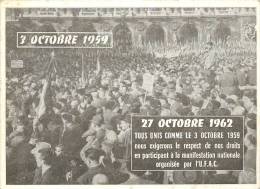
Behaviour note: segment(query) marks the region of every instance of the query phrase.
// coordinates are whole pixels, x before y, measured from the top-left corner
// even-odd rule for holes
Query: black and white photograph
[[[242,7],[228,6],[216,7],[208,5],[208,7],[119,7],[57,7],[5,7],[5,62],[0,62],[5,68],[5,103],[5,125],[1,125],[5,131],[5,172],[1,168],[1,173],[6,175],[5,185],[148,185],[241,184],[257,184],[257,37],[257,7]]]

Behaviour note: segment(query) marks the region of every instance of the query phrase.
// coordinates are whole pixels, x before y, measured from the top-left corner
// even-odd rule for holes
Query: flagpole
[[[143,104],[145,104],[148,91],[146,89],[145,91],[145,95],[144,99]]]
[[[81,63],[82,67],[82,72],[81,77],[82,87],[85,82],[85,68],[84,59],[84,55],[82,51],[81,55],[82,65]]]
[[[31,136],[31,138],[38,138],[38,131],[39,133],[38,126],[39,120],[47,111],[47,107],[45,99],[48,91],[51,84],[50,82],[53,70],[53,66],[55,54],[54,51],[52,51],[51,56],[51,58],[47,69],[46,78],[45,82],[44,82],[40,96],[39,104],[38,104],[37,108],[36,115],[33,121],[33,132]]]

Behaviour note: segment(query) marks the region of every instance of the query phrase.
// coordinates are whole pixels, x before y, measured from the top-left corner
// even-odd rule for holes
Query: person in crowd
[[[238,85],[237,77],[233,72],[231,67],[227,66],[225,67],[224,68],[224,72],[221,76],[219,80],[219,84],[221,89],[221,93],[227,95],[233,95],[237,93]]]
[[[244,142],[245,140],[245,146],[247,150],[246,149],[244,160],[244,167],[247,169],[251,169],[249,168],[256,169],[256,161],[252,161],[256,156],[256,134],[254,133],[249,133],[247,134],[246,134],[245,138]]]
[[[126,185],[137,184],[157,184],[157,183],[151,180],[145,179],[144,177],[145,171],[132,171],[131,166],[131,164],[129,160],[127,163],[127,167],[128,173],[130,176],[128,180],[121,184],[128,184]]]
[[[111,183],[111,178],[109,178],[111,175],[108,170],[105,169],[105,166],[103,162],[103,159],[105,155],[105,153],[104,151],[92,148],[88,148],[84,153],[83,159],[82,159],[85,164],[87,165],[88,169],[85,173],[78,178],[77,181],[80,184],[91,184],[93,177],[97,174],[105,174],[110,180]]]
[[[119,124],[118,125],[118,132],[119,132],[118,136],[118,140],[119,146],[121,146],[123,150],[124,153],[123,158],[127,160],[129,157],[130,159],[131,142],[131,120],[130,116],[128,116],[126,117],[121,119]]]
[[[82,131],[79,125],[74,122],[73,121],[73,117],[71,114],[67,113],[63,113],[62,116],[63,128],[58,128],[59,130],[59,137],[58,135],[59,140],[59,144],[60,144],[63,146],[64,152],[73,156],[79,157],[79,154],[80,148],[82,145],[81,135]]]
[[[256,128],[257,124],[256,121],[256,117],[253,116],[257,115],[253,113],[252,114],[248,114],[248,116],[246,118],[246,123],[245,121],[246,125],[245,124],[246,128],[247,133],[256,133]],[[252,117],[250,117],[251,115]]]
[[[251,63],[248,71],[247,72],[248,80],[248,84],[252,86],[255,86],[256,84],[256,75],[257,71],[256,73],[256,67],[253,63],[253,61],[251,60],[249,61],[252,61],[252,63]]]
[[[205,70],[209,70],[214,66],[214,62],[216,58],[215,59],[216,53],[213,47],[214,47],[214,43],[212,42],[208,42],[208,44],[207,42],[204,50],[205,58],[204,68]]]
[[[56,177],[53,167],[54,159],[54,155],[51,149],[51,145],[49,143],[43,142],[38,142],[40,143],[36,143],[36,147],[32,149],[31,153],[34,155],[37,165],[37,167],[35,171],[34,179],[33,180],[33,184],[41,184],[45,185],[52,184],[59,184],[57,183],[58,179]]]
[[[33,175],[35,167],[36,167],[34,159],[31,153],[30,154],[31,149],[32,151],[33,145],[29,144],[27,139],[29,135],[26,131],[24,126],[22,125],[18,125],[14,131],[7,137],[7,149],[6,147],[7,153],[7,169],[6,171],[8,176],[7,177],[7,183],[14,184],[23,184],[32,183],[33,179]]]
[[[245,108],[243,108],[239,102],[238,97],[236,95],[233,95],[229,96],[226,100],[227,103],[230,111],[231,113],[231,115],[244,115],[245,113]]]
[[[245,86],[247,83],[247,79],[248,79],[247,75],[246,68],[240,64],[238,65],[237,65],[235,69],[236,69],[236,76],[238,81],[238,85],[241,86]]]
[[[256,183],[256,161],[253,161],[251,160],[256,158],[256,136],[255,132],[253,133],[247,133],[245,136],[245,144],[246,150],[244,160],[244,170],[240,172],[238,180],[239,185],[240,184],[252,184]]]
[[[54,156],[54,162],[53,167],[54,173],[57,179],[57,183],[62,184],[66,184],[66,173],[68,172],[69,168],[69,158],[64,152],[63,147],[62,145],[58,145],[55,147]]]
[[[115,109],[117,105],[115,101],[110,101],[112,100],[108,101],[107,101],[105,105],[103,106],[103,110],[104,124],[107,129],[114,130],[115,132],[116,128],[116,125],[113,124],[112,120],[119,115],[118,114],[117,112],[114,112],[114,108]]]

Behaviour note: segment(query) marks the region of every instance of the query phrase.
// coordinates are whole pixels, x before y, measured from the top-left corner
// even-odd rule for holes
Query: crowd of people
[[[159,56],[155,53],[149,53],[133,49],[122,55],[107,51],[106,53],[99,52],[97,57],[93,56],[91,60],[81,57],[82,52],[64,50],[56,51],[54,56],[48,51],[36,49],[34,53],[25,53],[27,57],[19,57],[39,64],[30,67],[31,71],[15,72],[11,70],[7,75],[6,92],[7,107],[6,112],[6,152],[7,184],[166,184],[171,183],[176,184],[191,183],[196,184],[205,183],[209,184],[222,183],[255,183],[256,179],[256,54],[255,49],[250,52],[242,52],[241,48],[236,48],[225,45],[219,46],[212,42],[208,42],[200,49],[199,53],[190,52],[180,53],[173,57]],[[244,171],[195,171],[188,174],[184,171],[171,172],[161,171],[132,171],[130,163],[131,133],[131,114],[158,116],[218,116],[241,115],[245,116],[245,131],[244,142],[245,148]],[[152,91],[147,92],[143,87],[143,76],[146,72],[155,77]],[[43,70],[53,63],[56,62],[56,71],[47,74]],[[84,80],[82,76],[82,60],[86,62]],[[14,52],[10,52],[9,61]],[[39,75],[41,71],[45,74]]]

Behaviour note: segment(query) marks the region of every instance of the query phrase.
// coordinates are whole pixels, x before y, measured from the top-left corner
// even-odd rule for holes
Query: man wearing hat
[[[99,132],[99,136],[104,136],[105,134],[101,128],[101,126],[103,123],[103,118],[101,114],[98,114],[92,117],[89,128],[83,133],[81,137],[86,139],[87,144],[82,148],[80,154],[82,158],[82,154],[85,150],[93,147],[94,148],[100,148],[100,141],[98,141],[97,136],[97,132]]]
[[[6,140],[7,144],[9,144],[10,146],[17,147],[15,146],[19,145],[19,143],[24,141],[26,138],[25,133],[25,129],[23,121],[24,117],[23,119],[24,116],[20,116],[18,120],[17,124],[13,131],[7,136]]]
[[[196,115],[200,115],[201,108],[203,104],[203,100],[191,100],[191,105],[192,105],[191,109],[192,113],[196,116]]]
[[[57,181],[56,175],[54,173],[53,167],[54,159],[54,155],[51,150],[51,145],[48,143],[44,142],[40,142],[36,144],[36,146],[31,152],[34,156],[37,164],[37,168],[36,168],[34,177],[33,182],[33,184],[45,184],[43,185],[52,184],[58,184]]]
[[[82,175],[77,179],[77,183],[82,184],[91,184],[94,176],[98,174],[103,174],[107,176],[109,185],[110,184],[119,184],[125,182],[129,177],[130,176],[126,173],[121,172],[117,170],[110,166],[109,167],[109,163],[105,161],[106,157],[106,153],[103,150],[99,149],[92,148],[85,150],[82,159],[89,169]]]
[[[185,95],[181,94],[177,94],[178,98],[180,99],[181,105],[180,107],[176,109],[177,113],[180,115],[184,116],[189,115],[190,111],[191,113],[190,101],[189,97]]]
[[[206,43],[204,50],[205,55],[204,56],[205,61],[204,64],[204,68],[205,70],[209,70],[214,64],[216,53],[214,49],[213,50],[214,43],[210,41]]]
[[[71,114],[67,113],[63,113],[62,116],[63,128],[58,128],[59,130],[59,144],[62,144],[64,148],[64,152],[74,156],[78,156],[78,154],[82,145],[81,136],[82,130],[78,125],[73,122],[73,117]]]
[[[124,157],[127,161],[128,158],[130,158],[130,154],[131,140],[131,116],[129,115],[124,116],[126,117],[121,117],[120,121],[119,119],[118,129],[119,133],[118,136],[118,140],[119,146],[121,146],[124,150],[123,155],[124,153]]]
[[[238,81],[239,86],[245,86],[247,83],[247,75],[245,67],[241,65],[238,65],[236,68],[236,73]]]
[[[256,134],[254,133],[247,133],[244,138],[245,147],[247,148],[244,158],[244,165],[245,169],[251,169],[249,168],[256,170]]]
[[[230,111],[231,111],[231,115],[244,115],[245,111],[245,109],[240,105],[239,104],[236,99],[238,99],[233,97],[236,95],[231,95],[233,96],[228,97],[226,100],[227,103]]]
[[[92,180],[92,184],[95,185],[100,185],[109,184],[109,180],[107,175],[99,173],[97,174],[94,176],[93,176]]]
[[[105,170],[105,166],[103,160],[105,156],[105,152],[101,150],[93,148],[88,148],[90,149],[85,149],[83,153],[82,151],[82,158],[83,162],[87,165],[88,169],[87,172],[86,172],[77,179],[77,183],[82,184],[91,184],[93,178],[96,174],[100,174],[102,173],[109,177],[110,182],[111,180],[111,172],[110,174],[106,168]]]
[[[230,67],[224,67],[224,73],[220,76],[219,83],[219,84],[221,88],[221,93],[225,94],[226,95],[231,95],[236,94],[236,93],[238,89],[238,82],[237,77],[232,71]]]
[[[18,103],[14,100],[11,101],[8,101],[11,103],[7,104],[7,113],[8,111],[7,115],[8,115],[6,122],[9,123],[10,123],[10,127],[7,128],[9,132],[7,132],[8,135],[10,131],[11,132],[12,132],[16,125],[16,122],[19,120],[17,119],[19,115]]]
[[[83,128],[83,131],[89,130],[88,129],[90,125],[90,120],[92,120],[92,118],[96,115],[97,109],[97,108],[92,105],[91,106],[91,101],[88,101],[87,99],[87,103],[85,109],[81,114],[80,116],[81,124],[80,123],[82,130]]]
[[[116,125],[113,125],[111,121],[114,117],[118,116],[118,113],[114,112],[113,110],[117,107],[117,103],[115,101],[109,100],[111,101],[107,101],[103,107],[103,111],[104,123],[107,128],[107,129],[116,130]]]
[[[99,97],[99,93],[96,91],[95,91],[91,93],[93,99],[92,104],[92,105],[97,108],[101,108],[104,103],[104,99],[102,99]]]
[[[256,91],[250,90],[252,91],[248,90],[250,91],[244,91],[244,93],[242,99],[244,106],[246,109],[248,113],[256,113],[256,105],[257,107],[256,98]]]
[[[7,153],[7,173],[10,177],[7,178],[7,183],[14,184],[27,184],[32,182],[34,167],[35,169],[34,159],[30,152],[33,146],[28,143],[26,139],[28,137],[24,131],[24,127],[23,125],[19,125],[15,128],[17,129],[11,133],[7,138],[7,145],[6,149]]]
[[[250,86],[256,86],[256,84],[257,78],[256,80],[257,77],[256,72],[257,74],[256,68],[257,67],[253,66],[248,70],[247,74],[248,78],[248,82]]]

